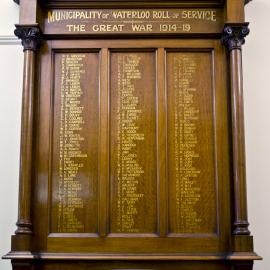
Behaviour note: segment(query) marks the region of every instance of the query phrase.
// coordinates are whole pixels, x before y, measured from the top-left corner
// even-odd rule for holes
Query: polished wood
[[[30,24],[37,23],[39,22],[38,15],[40,11],[38,2],[35,0],[20,0],[20,24]]]
[[[33,150],[32,148],[34,139],[33,135],[34,133],[33,129],[34,121],[35,75],[35,52],[41,41],[39,28],[35,25],[28,25],[22,26],[16,25],[15,35],[22,39],[22,44],[24,48],[24,57],[23,80],[22,110],[21,141],[20,157],[19,202],[18,220],[16,224],[17,226],[16,234],[20,234],[27,235],[32,234],[31,210],[32,180],[34,173],[32,169],[32,158]]]
[[[232,121],[232,133],[233,153],[234,197],[234,205],[235,209],[234,213],[235,217],[233,234],[238,235],[250,235],[248,228],[249,225],[247,215],[246,181],[245,154],[244,120],[243,84],[242,63],[242,56],[241,47],[245,40],[244,41],[245,36],[249,34],[248,24],[244,23],[245,24],[229,24],[225,27],[224,32],[223,43],[228,48],[230,56],[230,71],[231,93]],[[236,238],[237,240],[241,238]]]
[[[21,38],[25,53],[23,113],[22,120],[22,140],[18,229],[12,239],[12,249],[4,258],[12,260],[13,269],[66,269],[71,270],[94,269],[151,269],[252,270],[253,261],[261,258],[253,251],[253,239],[248,228],[245,168],[242,61],[241,48],[249,31],[244,19],[244,2],[212,0],[182,1],[84,1],[52,0],[48,1],[22,0],[20,22],[15,33]],[[44,41],[40,47],[42,32]]]
[[[98,230],[98,219],[94,218],[90,220],[88,218],[88,214],[92,213],[94,217],[97,217],[98,211],[98,185],[97,181],[98,173],[98,159],[96,158],[98,151],[99,110],[98,106],[99,92],[99,53],[94,51],[92,52],[86,52],[75,54],[79,57],[83,57],[82,64],[86,66],[85,72],[81,76],[80,81],[84,86],[82,96],[82,102],[81,106],[83,107],[82,117],[88,119],[88,127],[84,126],[81,136],[85,140],[81,143],[84,150],[83,154],[88,156],[88,161],[82,169],[79,168],[81,188],[81,196],[87,200],[84,209],[77,209],[80,211],[79,215],[84,217],[82,221],[84,225],[84,230],[80,228],[79,232],[96,233]],[[77,151],[72,149],[65,150],[61,150],[61,140],[58,139],[61,131],[61,114],[63,109],[64,109],[61,103],[61,92],[57,89],[61,89],[62,81],[60,65],[63,58],[68,62],[68,53],[54,53],[54,67],[55,71],[54,86],[54,115],[52,131],[52,135],[53,141],[52,150],[52,190],[57,190],[59,183],[59,166],[65,166],[59,162],[59,151]],[[59,199],[55,194],[51,203],[51,224],[50,233],[64,233],[68,230],[66,226],[65,221],[61,221],[62,229],[58,228],[59,224]],[[69,105],[75,100],[70,100],[66,106],[67,110]],[[89,88],[94,89],[94,91],[85,91]],[[77,117],[78,114],[73,113],[73,118]],[[82,163],[84,158],[79,158]],[[87,101],[92,100],[91,104]],[[91,189],[91,193],[87,192]],[[66,207],[61,203],[62,207]],[[64,213],[65,209],[61,209]],[[74,70],[69,72],[76,72]],[[75,127],[74,120],[73,122],[72,122]]]
[[[139,249],[145,249],[150,248],[152,245],[157,251],[163,249],[164,251],[169,248],[170,249],[174,247],[168,243],[170,242],[175,243],[179,242],[179,248],[184,251],[184,247],[182,247],[186,241],[185,247],[190,241],[194,245],[194,249],[196,249],[195,246],[200,246],[203,241],[198,239],[194,240],[190,239],[178,239],[174,237],[170,237],[166,242],[168,241],[167,245],[164,241],[164,244],[157,247],[153,246],[161,240],[155,239],[157,238],[146,240],[141,238],[137,239],[133,237],[130,245],[129,250],[132,250],[132,246],[136,244]],[[51,235],[48,239],[48,246],[51,250],[55,250],[59,243],[68,241],[69,244],[65,244],[65,248],[68,249],[72,247],[75,248],[75,246],[83,251],[88,249],[95,250],[99,249],[94,243],[98,243],[99,239],[91,238],[84,240],[85,246],[84,248],[78,246],[80,242],[77,242],[76,238],[72,239],[68,238],[62,238],[61,234],[55,235]],[[60,45],[66,52],[71,48],[75,47],[80,48],[83,52],[86,48],[91,49],[91,47],[96,48],[96,41],[88,42],[90,41],[80,42],[76,42],[72,41],[68,42],[59,41],[54,41],[52,46],[57,51]],[[50,98],[46,96],[47,86],[46,81],[46,75],[44,74],[44,86],[42,91],[44,94],[44,100],[48,100],[47,101],[42,107],[47,106],[47,108],[42,110],[40,113],[41,116],[43,116],[40,122],[44,127],[45,129],[42,128],[39,132],[40,136],[42,136],[40,139],[51,129],[46,127],[49,124],[46,111],[50,109],[48,107]],[[133,47],[136,45],[131,41],[99,41],[99,45],[101,45],[105,47],[109,45],[112,49],[114,47],[118,48],[121,47],[121,49]],[[219,148],[218,152],[220,157],[225,155],[224,154],[223,146],[226,150],[226,144],[222,136],[226,134],[225,130],[227,129],[224,126],[220,124],[219,130],[219,138],[221,138],[219,145],[220,145],[221,149]],[[135,46],[142,48],[148,47],[150,50],[154,46],[162,45],[163,40],[159,40],[154,43],[153,41],[151,42],[142,40]],[[225,179],[228,178],[224,170],[224,172],[220,174],[219,178],[221,179],[220,186],[220,196],[224,196],[224,199],[229,196],[227,191],[227,193],[221,194],[221,190],[225,190],[227,189]],[[109,246],[114,246],[114,249],[119,247],[119,245],[124,245],[124,243],[121,244],[121,240],[114,237],[110,237],[110,238],[106,240]],[[220,41],[214,42],[210,42],[206,41],[201,43],[200,46],[209,46],[210,48],[213,46],[217,46],[218,49],[217,52],[221,54],[222,47],[219,42]],[[40,147],[40,161],[44,160],[44,154],[46,157],[49,153],[49,147],[45,144]],[[226,100],[224,95],[227,91],[220,91],[217,95],[216,99],[219,104],[223,104],[222,100]],[[216,81],[216,89],[221,89],[225,87],[225,82],[224,78]],[[183,47],[189,46],[194,48],[198,47],[197,46],[195,41],[189,41],[185,42],[181,42]],[[174,48],[180,46],[180,42],[176,40],[172,40],[169,44],[166,40],[166,45]],[[223,117],[221,118],[226,119],[226,111],[224,111],[226,104],[224,104],[223,107],[217,107],[217,109],[223,111],[223,114],[217,113],[218,117]],[[218,246],[214,234],[212,240],[211,239],[212,245],[209,241],[209,249],[213,248]],[[229,226],[229,223],[226,224],[225,219],[222,223],[222,228],[220,228],[222,234],[228,229],[224,229]],[[221,212],[228,213],[225,215],[229,215],[228,208],[225,208],[221,202],[219,206]],[[227,166],[228,168],[228,164],[225,160],[217,164],[221,168]],[[37,213],[41,213],[39,212],[42,211],[42,215],[46,215],[45,213],[49,210],[44,209],[44,206],[41,206]],[[37,185],[45,185],[43,175],[42,175]],[[164,99],[158,99],[161,100],[157,103],[165,105],[163,105],[166,110],[167,106]],[[163,189],[160,189],[160,193],[163,198],[167,198],[167,196]],[[164,128],[160,131],[164,141],[166,135]],[[215,62],[222,71],[223,68],[217,58]],[[160,109],[159,112],[163,119],[166,120],[166,116],[164,112],[162,117],[162,112]],[[225,123],[227,120],[218,120],[217,118],[217,125],[219,125],[218,123]],[[107,110],[102,110],[105,114],[103,118],[101,115],[101,119],[106,119]],[[43,56],[47,59],[49,62],[51,59],[49,54]],[[148,242],[147,246],[141,246],[142,241]],[[163,49],[163,54],[162,58],[163,58],[165,62],[165,52]],[[222,237],[225,246],[226,235]],[[167,207],[163,205],[163,211],[167,211]],[[164,203],[163,200],[160,200],[161,207]],[[164,225],[165,226],[166,219],[162,218]],[[49,65],[45,65],[45,73]],[[47,166],[46,163],[41,162],[45,165],[42,165],[44,171],[44,166]],[[125,247],[128,250],[128,246],[126,242]],[[162,146],[159,151],[164,151]],[[45,243],[45,238],[44,241],[40,241],[39,243]],[[211,55],[211,51],[206,53]],[[108,95],[105,99],[103,100],[108,100]],[[37,198],[41,196],[43,194],[39,194]],[[162,162],[163,166],[167,165]],[[161,83],[159,83],[160,87],[162,87]],[[219,58],[223,56],[220,54]],[[66,46],[63,48],[63,44]],[[166,155],[166,151],[165,153],[162,155]],[[159,155],[160,159],[162,156]],[[48,134],[44,136],[49,136]],[[166,234],[168,233],[166,229]],[[60,236],[62,240],[59,239]],[[103,52],[103,49],[100,51]],[[114,53],[114,50],[111,51]],[[44,227],[44,224],[41,226]],[[220,70],[220,74],[222,73]],[[165,98],[164,93],[163,96]],[[105,127],[106,129],[107,123]],[[45,190],[48,188],[44,188]],[[208,237],[207,235],[204,237]],[[35,233],[39,234],[38,232]],[[152,52],[147,53],[148,54]],[[42,231],[39,232],[42,233]],[[165,41],[164,44],[165,46]],[[145,52],[140,52],[143,53]],[[116,244],[113,243],[118,243]],[[45,203],[46,206],[46,202]]]
[[[167,149],[167,145],[166,143],[167,139],[166,110],[167,112],[166,95],[166,90],[165,81],[166,77],[165,72],[165,61],[166,56],[164,48],[158,48],[157,55],[157,75],[158,73],[157,82],[157,105],[156,107],[158,112],[157,115],[157,169],[158,193],[160,202],[159,207],[159,233],[160,237],[165,237],[168,232],[168,200],[166,194],[168,194],[168,172]]]
[[[20,171],[19,202],[20,207],[18,216],[19,215],[17,223],[18,229],[16,230],[16,234],[32,234],[31,209],[31,190],[32,168],[32,158],[33,126],[33,112],[34,90],[34,71],[33,67],[35,58],[33,51],[26,50],[24,54],[24,71],[23,90],[22,119],[21,144],[21,162]]]
[[[234,226],[236,227],[235,234],[248,234],[251,232],[244,228],[248,226],[247,219],[247,201],[246,197],[245,170],[245,152],[244,147],[245,143],[244,136],[244,124],[243,115],[244,111],[243,104],[243,90],[242,69],[242,65],[241,50],[233,50],[230,55],[231,69],[231,73],[232,107],[233,113],[232,117],[233,125],[233,146],[234,160],[235,164],[234,166],[235,192],[235,221]],[[240,229],[243,225],[243,230]]]
[[[227,0],[226,3],[226,22],[229,23],[239,22],[243,22],[245,21],[244,6],[246,3],[246,1],[241,1]]]
[[[99,231],[100,237],[105,237],[108,232],[108,226],[106,222],[108,218],[109,190],[109,184],[108,180],[109,174],[109,139],[108,135],[109,125],[109,117],[100,117],[100,128],[99,132],[100,136],[99,149],[99,166],[100,170],[99,175],[99,196],[100,200],[99,209],[100,220],[99,221]],[[109,91],[109,79],[108,77],[109,67],[108,63],[109,59],[109,53],[107,48],[103,48],[100,55],[101,59],[101,63],[100,84],[101,84],[100,91],[100,115],[106,115],[109,109],[108,99]]]

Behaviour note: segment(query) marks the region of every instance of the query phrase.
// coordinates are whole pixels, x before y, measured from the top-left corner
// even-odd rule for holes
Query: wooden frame
[[[68,269],[72,270],[91,269],[189,269],[220,269],[251,270],[254,260],[261,259],[253,250],[253,240],[248,228],[245,168],[242,61],[241,48],[250,30],[244,18],[244,4],[250,1],[219,0],[193,1],[81,1],[54,0],[49,1],[21,0],[20,24],[16,25],[15,33],[22,41],[25,56],[24,63],[19,210],[16,233],[12,238],[12,249],[4,258],[12,260],[13,269]],[[139,123],[131,125],[133,129],[144,130],[143,135],[137,134],[129,139],[136,150],[134,156],[139,157],[142,168],[131,157],[130,162],[138,169],[137,176],[146,175],[140,185],[132,184],[132,190],[141,190],[130,211],[138,214],[126,214],[119,197],[126,188],[117,168],[122,164],[118,156],[122,154],[117,150],[119,138],[115,135],[130,119],[119,120],[117,112],[123,99],[118,98],[124,86],[131,91],[126,94],[132,101],[134,120],[141,116]],[[67,159],[73,166],[72,173],[82,171],[71,179],[79,183],[75,189],[62,188],[66,183],[60,183],[61,168],[67,166],[61,158],[62,141],[59,136],[72,138],[66,133],[61,134],[68,120],[62,121],[63,110],[67,114],[72,102],[80,105],[73,107],[78,123],[74,121],[76,143],[83,146],[82,150],[73,147],[80,157],[87,157],[87,162],[75,166],[72,159]],[[180,179],[176,181],[178,156],[182,149],[176,152],[181,135],[177,120],[182,115],[180,89],[186,80],[189,86],[184,93],[195,105],[182,113],[191,117],[187,123],[196,133],[192,138],[189,150],[192,155],[202,157],[192,165],[192,179],[202,175],[196,183],[182,173]],[[77,202],[70,211],[75,211],[82,221],[74,220],[74,214],[60,214],[60,192],[64,202],[71,192]],[[200,186],[191,191],[192,184],[184,185],[192,199],[185,201],[183,193],[177,191],[184,178]],[[68,101],[69,81],[76,76],[77,94]],[[59,226],[60,219],[64,221],[64,216],[73,217],[74,226]],[[125,219],[138,225],[117,227]],[[124,73],[120,66],[120,62],[134,73]],[[185,209],[189,209],[193,216],[183,216]],[[185,203],[191,205],[186,208],[180,206]],[[130,83],[129,76],[133,76],[134,82]],[[138,198],[143,198],[139,207]],[[88,218],[91,212],[95,218]],[[124,15],[114,15],[118,11]],[[63,155],[71,149],[63,150]],[[183,18],[178,22],[178,16]],[[80,199],[76,194],[82,194]]]

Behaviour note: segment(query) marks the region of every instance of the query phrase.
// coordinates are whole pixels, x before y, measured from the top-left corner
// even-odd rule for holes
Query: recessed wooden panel
[[[229,178],[227,172],[228,145],[226,129],[227,124],[225,79],[220,80],[222,68],[218,61],[222,58],[220,42],[200,41],[200,46],[193,40],[151,40],[141,40],[139,44],[133,40],[87,40],[81,41],[68,40],[64,41],[52,41],[52,54],[56,53],[56,57],[47,56],[47,67],[62,52],[75,52],[74,47],[78,53],[91,55],[91,62],[88,66],[86,80],[81,82],[81,87],[87,87],[92,79],[96,84],[89,91],[95,91],[99,97],[82,96],[81,101],[96,110],[95,118],[86,117],[84,127],[89,132],[94,128],[97,137],[92,140],[97,146],[95,155],[97,167],[88,167],[83,173],[92,174],[97,168],[98,172],[93,180],[79,176],[78,181],[95,182],[94,197],[85,213],[85,218],[96,222],[93,230],[59,233],[55,230],[48,234],[45,230],[42,248],[50,252],[70,252],[76,251],[88,254],[112,253],[125,256],[134,252],[160,254],[195,252],[222,252],[228,248],[229,243],[225,240],[228,224],[225,219],[229,210],[223,203],[228,200]],[[198,204],[194,205],[194,209],[205,218],[206,226],[192,231],[178,231],[173,221],[176,216],[176,181],[170,173],[174,165],[175,152],[172,147],[175,140],[173,126],[175,113],[181,114],[181,111],[174,112],[175,93],[177,89],[173,85],[174,79],[178,80],[174,70],[174,56],[181,57],[186,54],[192,68],[192,61],[196,62],[196,69],[191,68],[190,87],[198,89],[194,93],[194,106],[200,109],[198,130],[200,145],[204,150],[200,154],[205,156],[204,163],[196,163],[204,173],[203,178],[199,178],[198,187],[206,193]],[[50,124],[53,135],[57,129],[56,113],[52,111]],[[50,105],[56,111],[56,83],[52,83],[52,92],[55,102]],[[93,79],[90,70],[97,67],[96,79]],[[210,171],[203,169],[207,162],[212,165]],[[51,207],[44,211],[40,203],[40,208],[44,214],[50,213]],[[44,82],[43,87],[43,100],[46,95],[46,86]],[[46,159],[41,155],[42,164],[46,167]],[[84,217],[78,214],[81,209],[75,209],[76,217]],[[56,137],[51,143],[54,150]],[[49,193],[56,188],[50,185]],[[43,145],[43,152],[49,151]],[[189,193],[195,198],[192,189]],[[56,78],[55,72],[49,72]],[[41,119],[47,119],[44,113]],[[89,135],[85,135],[90,144]],[[56,210],[52,215],[57,216]]]
[[[216,211],[215,164],[214,150],[215,146],[213,125],[214,121],[213,109],[212,62],[212,56],[211,52],[167,52],[167,82],[168,104],[168,151],[169,185],[169,233],[215,233],[217,229]]]
[[[51,200],[52,200],[51,223],[51,232],[56,233],[97,233],[98,213],[97,209],[98,203],[97,181],[98,177],[98,157],[99,115],[99,54],[95,52],[85,52],[77,53],[56,53],[54,59],[54,116],[52,149],[53,149]]]
[[[110,233],[153,233],[157,232],[157,199],[156,134],[156,120],[155,103],[156,77],[155,52],[111,52],[110,77],[110,185]]]

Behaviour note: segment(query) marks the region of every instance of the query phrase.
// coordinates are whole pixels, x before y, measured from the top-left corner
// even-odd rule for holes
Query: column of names
[[[141,79],[141,73],[139,69],[140,63],[140,57],[134,54],[130,55],[122,55],[118,57],[118,63],[117,86],[118,90],[117,109],[117,120],[118,124],[117,131],[117,228],[118,232],[127,233],[135,233],[140,231],[136,225],[136,217],[139,215],[137,205],[144,196],[143,193],[138,192],[138,188],[145,170],[143,168],[139,163],[138,157],[136,152],[136,148],[139,141],[143,141],[145,138],[144,134],[140,131],[137,122],[141,116],[142,112],[140,108],[139,98],[136,94],[135,84],[134,81]]]
[[[200,171],[196,164],[196,162],[200,156],[196,149],[198,144],[197,124],[199,120],[199,108],[197,108],[194,102],[194,96],[198,90],[192,86],[197,67],[195,59],[186,55],[178,55],[174,57],[174,90],[175,94],[174,107],[175,114],[174,117],[175,121],[174,125],[175,147],[175,154],[176,188],[176,227],[178,232],[183,233],[192,233],[200,230],[202,220],[196,206],[200,201],[201,194],[201,189],[199,185],[199,181]]]
[[[84,205],[82,198],[80,198],[79,193],[82,189],[82,186],[78,178],[79,171],[85,166],[85,159],[87,158],[87,154],[82,150],[81,143],[86,139],[80,134],[83,128],[84,122],[83,112],[84,108],[81,103],[81,98],[83,94],[83,90],[81,87],[81,75],[85,73],[83,61],[86,55],[82,54],[63,54],[61,61],[61,98],[60,121],[60,128],[59,161],[59,177],[58,192],[59,196],[58,211],[58,232],[68,233],[84,231],[84,225],[83,223],[76,214],[76,209],[82,209]]]

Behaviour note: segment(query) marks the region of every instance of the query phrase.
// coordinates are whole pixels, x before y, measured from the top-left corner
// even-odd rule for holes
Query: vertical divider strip
[[[157,156],[158,178],[158,191],[159,195],[158,206],[159,212],[159,233],[160,237],[164,237],[167,235],[168,227],[168,203],[167,180],[167,119],[166,115],[167,111],[166,99],[165,76],[165,48],[158,48],[157,55]]]
[[[99,103],[100,107],[99,112],[99,229],[98,227],[100,237],[105,237],[108,232],[108,227],[107,227],[109,215],[108,214],[108,208],[109,180],[109,134],[109,101],[108,78],[109,66],[108,68],[109,61],[108,57],[109,53],[107,48],[102,48],[100,58],[100,84]]]

